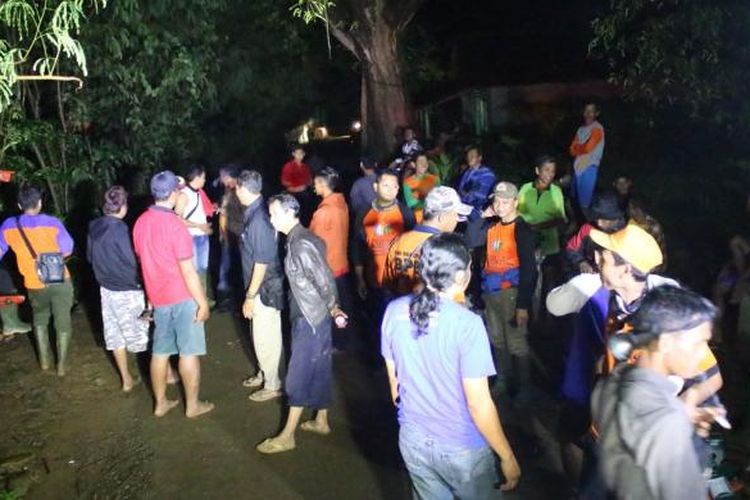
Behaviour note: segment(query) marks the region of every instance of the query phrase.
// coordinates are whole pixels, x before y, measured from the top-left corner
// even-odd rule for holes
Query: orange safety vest
[[[487,235],[486,252],[486,257],[484,269],[485,273],[504,274],[513,269],[519,269],[520,265],[515,233],[516,225],[515,221],[509,224],[503,224],[499,222],[491,227],[488,231]],[[505,279],[502,284],[503,289],[511,288],[514,284]]]
[[[363,220],[363,226],[366,244],[372,257],[370,271],[370,275],[377,287],[382,286],[387,254],[392,242],[405,230],[405,221],[398,204],[394,203],[391,207],[381,210],[369,209]]]

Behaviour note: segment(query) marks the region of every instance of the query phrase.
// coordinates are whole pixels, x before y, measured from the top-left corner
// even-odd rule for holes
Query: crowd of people
[[[533,180],[518,186],[485,164],[480,147],[466,147],[464,168],[457,179],[440,178],[411,128],[392,162],[383,165],[364,157],[360,163],[362,174],[345,197],[339,171],[332,167],[313,169],[304,163],[305,149],[296,145],[279,175],[284,193],[265,199],[261,172],[223,167],[215,184],[223,188],[221,199],[213,202],[206,193],[207,173],[199,164],[189,167],[182,178],[165,169],[149,180],[153,204],[139,215],[131,232],[125,221],[129,194],[119,185],[104,193],[103,216],[90,223],[86,251],[100,289],[105,345],[115,359],[124,392],[132,391],[140,379],[131,357],[150,350],[150,380],[156,417],[162,417],[180,403],[167,397],[169,384],[179,380],[185,389],[185,416],[195,418],[215,410],[213,404],[200,398],[201,356],[207,355],[205,323],[212,312],[233,311],[248,320],[258,369],[241,382],[257,404],[286,395],[290,409],[282,431],[257,445],[258,453],[271,454],[294,450],[296,429],[323,435],[333,432],[327,414],[332,401],[333,352],[363,354],[368,366],[387,377],[400,426],[399,447],[417,498],[498,498],[498,458],[504,491],[515,487],[522,473],[499,416],[498,400],[522,409],[533,401],[535,355],[528,338],[533,328],[567,331],[558,436],[570,488],[585,498],[706,499],[704,435],[713,421],[726,422],[717,394],[723,380],[708,344],[717,310],[710,302],[659,273],[665,266],[664,231],[632,194],[632,179],[617,176],[610,189],[597,189],[597,176],[604,153],[604,132],[597,105],[588,103],[569,149],[571,176],[561,175],[555,156],[540,156],[533,166]],[[53,368],[48,329],[52,315],[57,342],[57,374],[66,375],[74,288],[63,260],[73,252],[73,239],[58,219],[42,213],[42,191],[26,185],[18,193],[19,214],[0,225],[0,252],[14,251],[33,311],[33,332],[42,371]],[[16,303],[0,306],[5,337],[32,330],[18,318]],[[215,291],[209,280],[210,237],[216,227],[221,246]],[[286,369],[282,313],[289,316],[290,357]],[[310,420],[301,421],[305,408],[314,411]]]

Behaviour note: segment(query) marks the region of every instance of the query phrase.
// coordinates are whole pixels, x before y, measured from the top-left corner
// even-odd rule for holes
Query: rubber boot
[[[207,300],[209,308],[213,308],[215,306],[216,302],[209,297],[208,280],[208,275],[204,273],[200,274],[199,273],[200,280],[204,290],[204,292],[206,295]]]
[[[39,358],[40,366],[42,370],[49,370],[52,366],[52,354],[50,346],[48,329],[45,325],[44,327],[35,327],[34,332]]]
[[[2,333],[5,335],[12,335],[18,333],[26,333],[32,331],[32,327],[29,323],[22,322],[18,315],[18,308],[17,304],[9,304],[4,306],[0,307],[0,317],[2,320]]]
[[[62,331],[57,333],[57,348],[58,354],[57,371],[57,375],[63,377],[66,373],[67,363],[68,359],[69,349],[72,336],[72,331]]]

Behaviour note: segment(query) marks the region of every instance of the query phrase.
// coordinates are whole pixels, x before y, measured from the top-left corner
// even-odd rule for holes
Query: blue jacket
[[[483,165],[481,165],[475,169],[469,168],[463,174],[459,183],[458,192],[463,203],[473,206],[477,211],[481,211],[495,183],[495,174],[491,169]]]

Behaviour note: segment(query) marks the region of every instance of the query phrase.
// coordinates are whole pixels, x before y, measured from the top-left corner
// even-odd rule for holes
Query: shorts
[[[138,319],[145,306],[144,294],[141,290],[123,291],[113,291],[100,287],[104,339],[107,350],[126,349],[133,354],[147,350],[149,322]]]
[[[204,323],[194,321],[197,305],[193,299],[166,306],[155,307],[154,314],[155,327],[153,341],[152,354],[158,356],[170,356],[176,354],[183,356],[206,355],[206,345]]]

